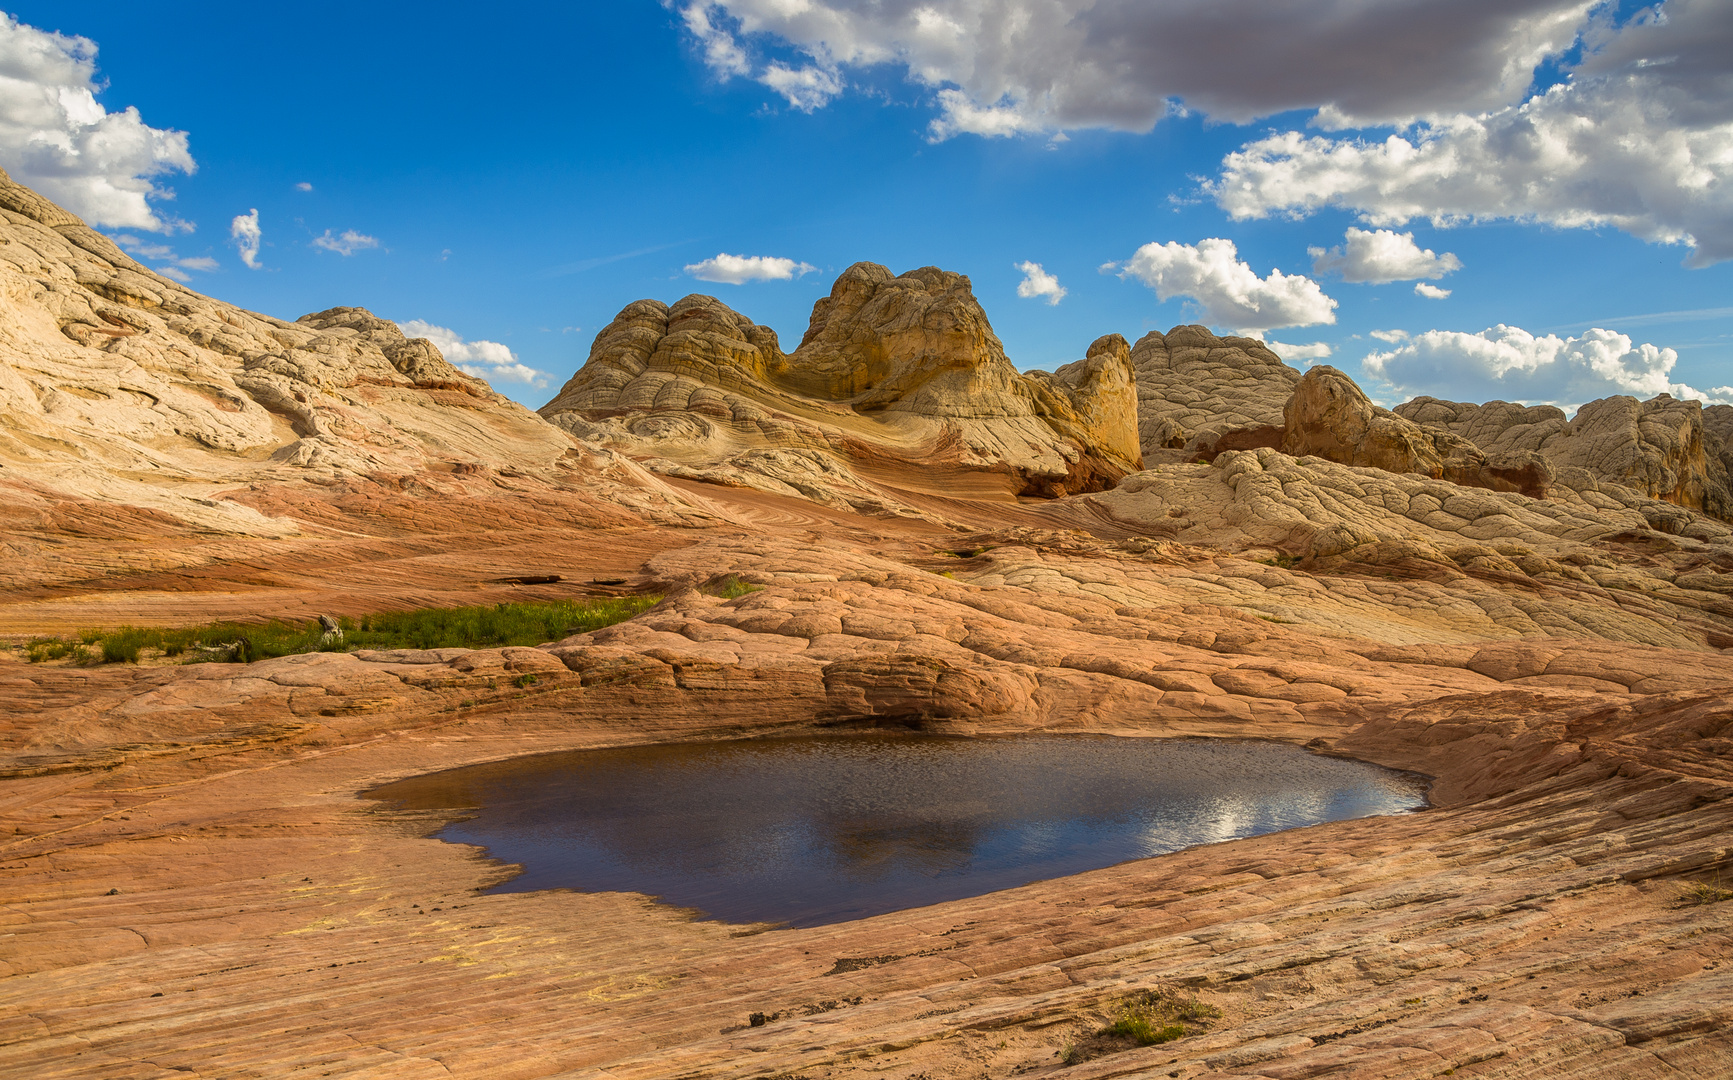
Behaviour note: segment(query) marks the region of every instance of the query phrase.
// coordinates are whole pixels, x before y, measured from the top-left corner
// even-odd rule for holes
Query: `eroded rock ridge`
[[[1291,369],[1260,343],[1184,326],[1131,343],[1111,333],[1054,373],[1016,373],[960,275],[855,265],[820,302],[797,350],[709,296],[628,305],[542,418],[505,400],[363,308],[337,307],[290,322],[237,310],[158,276],[26,188],[0,182],[0,623],[14,643],[40,633],[634,594],[661,598],[633,620],[531,646],[308,653],[251,663],[34,663],[0,650],[0,1074],[23,1076],[688,1077],[1475,1078],[1733,1076],[1733,849],[1733,531],[1718,517],[1733,408],[1608,398],[1567,421],[1554,410],[1420,401],[1384,411],[1334,368]],[[1240,840],[1213,845],[917,910],[811,929],[719,925],[634,893],[490,892],[513,869],[429,836],[462,810],[409,810],[356,797],[387,779],[539,752],[878,728],[952,733],[1275,739],[1431,775],[1432,809]],[[1071,1063],[1134,994],[1157,989],[1209,1007],[1182,1038]]]
[[[928,267],[896,275],[878,264],[858,263],[846,270],[814,308],[809,327],[796,351],[785,355],[773,331],[753,323],[713,297],[693,295],[668,306],[650,299],[629,305],[598,336],[588,362],[540,413],[580,437],[620,447],[676,475],[738,482],[776,492],[835,487],[827,501],[859,508],[896,503],[865,474],[888,467],[965,470],[1003,475],[1008,493],[1053,497],[1105,489],[1142,465],[1134,431],[1135,391],[1124,341],[1098,343],[1085,360],[1050,374],[1021,375],[1010,362],[964,276]]]

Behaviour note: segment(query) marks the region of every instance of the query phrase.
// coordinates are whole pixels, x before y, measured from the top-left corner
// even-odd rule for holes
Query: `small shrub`
[[[37,663],[64,658],[72,653],[75,644],[59,638],[42,637],[33,639],[26,644],[26,653],[30,662]]]
[[[745,582],[736,575],[730,574],[703,591],[715,596],[725,599],[732,600],[756,591],[760,591],[764,587]]]
[[[1156,1027],[1145,1017],[1129,1014],[1123,1014],[1105,1029],[1105,1033],[1129,1036],[1140,1045],[1156,1045],[1176,1040],[1185,1036],[1186,1030],[1182,1025],[1174,1024]]]
[[[161,633],[129,627],[104,635],[99,641],[103,661],[109,663],[137,663],[142,649],[147,646],[160,647]]]
[[[1177,1040],[1206,1029],[1209,1021],[1221,1017],[1220,1010],[1203,1002],[1194,995],[1184,995],[1172,990],[1158,988],[1138,992],[1120,1000],[1114,1009],[1112,1021],[1075,1045],[1067,1044],[1060,1056],[1067,1065],[1098,1056],[1141,1046],[1157,1045]]]
[[[1291,569],[1302,561],[1301,557],[1292,555],[1278,554],[1270,558],[1258,560],[1262,564],[1269,565],[1284,569]]]
[[[1703,905],[1733,900],[1733,890],[1722,886],[1718,876],[1715,883],[1701,882],[1681,883],[1678,888],[1677,900],[1683,905]]]
[[[533,674],[527,673],[519,676],[515,681],[516,685],[520,688],[527,688],[534,685],[538,682],[538,677]]]

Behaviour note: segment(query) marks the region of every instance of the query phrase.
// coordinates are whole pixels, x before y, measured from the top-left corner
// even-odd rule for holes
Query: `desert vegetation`
[[[1062,1047],[1060,1055],[1065,1064],[1076,1064],[1094,1057],[1123,1050],[1172,1042],[1206,1030],[1210,1021],[1222,1017],[1221,1010],[1204,1002],[1194,994],[1188,995],[1172,989],[1157,987],[1136,992],[1121,999],[1110,1008],[1110,1021],[1085,1037]]]
[[[1718,875],[1713,882],[1695,881],[1679,884],[1678,901],[1682,906],[1713,904],[1733,900],[1733,889],[1726,886]]]
[[[316,619],[305,623],[274,619],[259,623],[219,622],[176,628],[126,626],[82,631],[76,635],[35,637],[23,646],[30,662],[68,660],[79,664],[136,663],[153,655],[188,662],[246,662],[301,653],[366,649],[480,648],[536,645],[622,622],[654,606],[661,597],[648,596],[416,609],[339,618],[340,634],[327,632]]]

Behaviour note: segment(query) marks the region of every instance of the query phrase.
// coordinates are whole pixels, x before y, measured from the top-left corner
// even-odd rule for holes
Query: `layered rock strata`
[[[1733,407],[1716,406],[1707,414],[1699,401],[1679,401],[1664,394],[1645,402],[1623,395],[1587,402],[1568,421],[1563,411],[1553,406],[1523,406],[1501,401],[1478,405],[1421,397],[1397,407],[1396,414],[1432,429],[1460,435],[1490,454],[1523,454],[1541,457],[1564,485],[1590,491],[1604,484],[1618,484],[1655,499],[1703,511],[1723,519],[1733,518],[1733,494],[1728,491],[1727,436],[1733,429]]]
[[[1723,757],[1733,723],[1726,663],[1716,655],[1583,638],[1407,648],[1348,633],[1325,635],[1178,595],[1235,569],[1229,560],[1170,547],[1143,552],[1058,534],[1002,544],[946,577],[841,545],[720,539],[649,560],[668,601],[636,621],[543,647],[322,655],[180,669],[8,670],[0,685],[9,785],[0,894],[9,934],[0,997],[10,1018],[0,1068],[44,1077],[196,1072],[278,1076],[308,1067],[341,1076],[825,1076],[843,1080],[889,1075],[1212,1077],[1528,1075],[1723,1076],[1733,1045],[1733,934],[1720,904],[1685,905],[1680,887],[1727,866],[1733,777]],[[397,776],[522,753],[648,740],[732,737],[911,722],[956,734],[1065,729],[1131,736],[1269,736],[1432,774],[1434,810],[1230,842],[927,908],[808,930],[711,924],[629,894],[481,894],[503,871],[474,850],[421,838],[449,815],[379,806],[354,794]],[[1199,1034],[1066,1067],[1063,1053],[1111,1020],[1126,995],[1154,986],[1198,997],[1222,1014]],[[679,589],[727,570],[764,586],[733,601]]]
[[[618,454],[581,443],[447,362],[433,345],[360,308],[336,308],[289,322],[213,300],[147,269],[99,232],[0,174],[0,508],[9,526],[0,541],[0,582],[16,590],[87,577],[93,567],[121,563],[136,571],[203,564],[198,548],[237,541],[312,543],[329,531],[390,534],[418,518],[432,532],[438,495],[451,519],[505,520],[538,503],[531,515],[618,525],[714,520],[700,500],[678,493]],[[518,500],[513,509],[480,510],[502,495]],[[69,558],[68,543],[96,542]]]
[[[1398,414],[1374,405],[1352,380],[1332,366],[1316,366],[1299,380],[1283,410],[1282,451],[1297,456],[1318,456],[1340,464],[1369,467],[1400,474],[1415,474],[1464,486],[1519,492],[1535,498],[1544,498],[1552,482],[1552,471],[1538,454],[1506,451],[1492,460],[1473,443],[1449,431],[1421,426]]]
[[[1260,341],[1241,337],[1218,337],[1202,326],[1184,325],[1163,334],[1153,331],[1140,338],[1131,351],[1131,362],[1136,372],[1139,440],[1149,461],[1207,458],[1219,452],[1281,446],[1285,421],[1283,412],[1301,376]]]
[[[631,304],[598,336],[587,363],[540,413],[580,437],[623,449],[670,475],[746,484],[776,493],[797,492],[842,507],[875,512],[900,509],[895,496],[862,472],[958,470],[1003,475],[1008,493],[1053,496],[1104,489],[1141,464],[1129,425],[1136,408],[1124,342],[1092,349],[1088,358],[1053,375],[1023,376],[1011,365],[964,276],[928,267],[897,276],[877,264],[859,263],[845,271],[815,308],[799,349],[784,355],[775,334],[708,296],[690,296],[669,307],[649,299]]]
[[[536,647],[310,654],[251,664],[29,665],[11,649],[0,660],[0,1074],[53,1076],[644,1077],[1348,1077],[1733,1076],[1733,902],[1718,900],[1733,868],[1733,530],[1679,499],[1677,481],[1554,483],[1545,498],[1458,483],[1508,449],[1371,406],[1343,376],[1291,371],[1255,343],[1184,327],[1131,345],[1111,334],[1054,374],[1010,372],[963,278],[856,266],[839,281],[797,352],[709,297],[629,306],[543,421],[453,372],[434,349],[357,308],[336,308],[291,324],[235,310],[154,276],[24,188],[0,184],[4,434],[0,439],[0,624],[17,633],[638,592],[665,598],[637,619]],[[707,923],[636,894],[486,893],[512,869],[427,836],[461,811],[405,811],[356,796],[397,777],[544,750],[885,727],[968,734],[1069,731],[1128,737],[1269,737],[1433,776],[1431,810],[1223,843],[952,903],[809,930]],[[1066,1064],[1130,995],[1155,988],[1197,997],[1222,1014],[1179,1040]],[[1703,471],[1725,456],[1733,408],[1701,413]]]

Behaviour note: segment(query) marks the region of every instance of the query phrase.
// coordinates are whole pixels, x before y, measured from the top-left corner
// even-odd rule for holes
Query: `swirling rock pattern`
[[[1733,1056],[1733,903],[1714,900],[1733,875],[1733,531],[1718,517],[1712,480],[1727,464],[1733,409],[1609,400],[1566,422],[1545,409],[1418,402],[1387,413],[1331,368],[1300,374],[1258,343],[1184,326],[1131,344],[1109,334],[1056,373],[1016,373],[960,275],[856,265],[820,301],[798,350],[709,297],[628,305],[542,418],[509,403],[364,309],[334,308],[291,323],[237,310],[160,278],[27,189],[0,182],[0,623],[12,638],[98,626],[329,614],[633,592],[663,597],[635,620],[531,647],[318,653],[243,664],[38,665],[0,648],[0,1074],[24,1076],[931,1077],[1728,1077]],[[973,734],[1049,731],[1277,739],[1432,775],[1432,809],[1202,847],[961,901],[805,931],[699,922],[641,895],[482,892],[510,870],[426,837],[448,817],[355,798],[382,780],[540,751],[884,726]],[[1197,996],[1222,1013],[1204,1032],[1066,1067],[1064,1049],[1099,1030],[1127,994],[1154,986]]]
[[[1004,475],[1008,493],[1055,497],[1106,488],[1142,463],[1134,438],[1135,393],[1125,344],[1097,343],[1085,360],[1052,374],[1020,375],[1008,359],[964,276],[928,267],[897,276],[878,264],[857,263],[815,304],[809,329],[793,354],[784,354],[773,331],[753,323],[713,297],[693,295],[668,306],[649,299],[629,305],[598,336],[588,362],[540,413],[580,437],[617,447],[684,476],[747,484],[781,494],[787,487],[787,457],[762,455],[767,450],[830,458],[816,467],[834,474],[833,501],[839,504],[898,506],[896,496],[857,475],[859,465],[924,469],[949,467]]]

